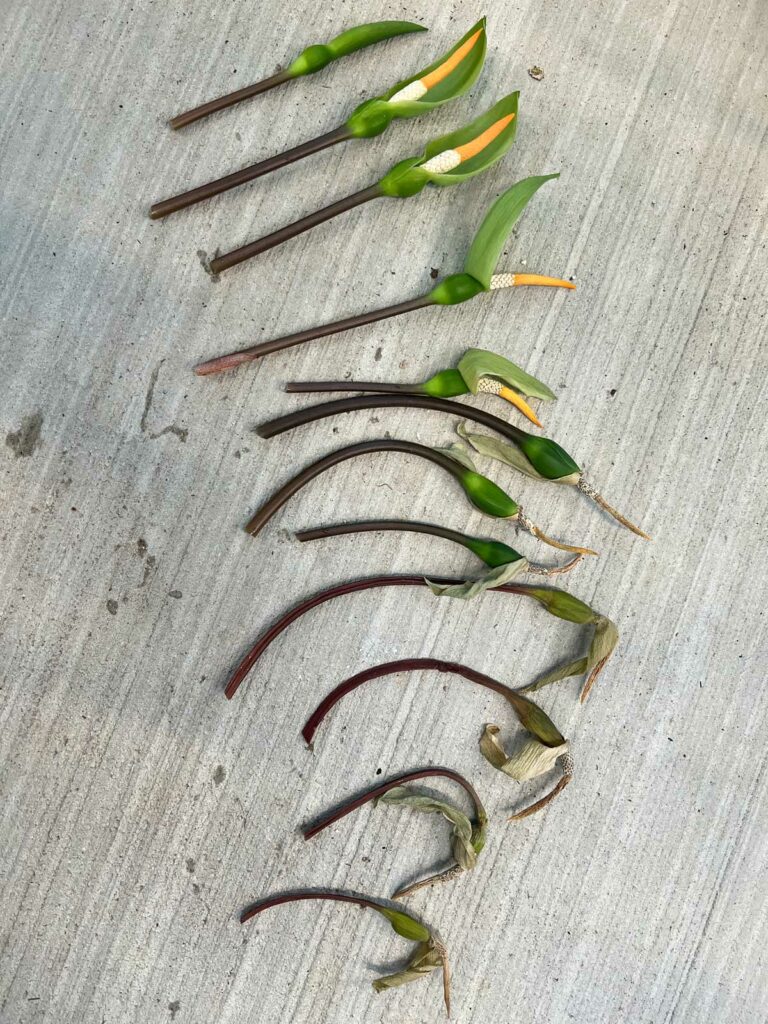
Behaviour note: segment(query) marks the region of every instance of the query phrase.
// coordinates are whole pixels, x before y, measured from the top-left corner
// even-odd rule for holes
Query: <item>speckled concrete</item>
[[[488,67],[471,94],[427,119],[401,123],[373,142],[352,142],[159,224],[146,219],[148,203],[334,127],[357,102],[432,59],[483,12],[460,3],[293,3],[7,0],[0,12],[0,295],[3,384],[0,406],[0,672],[2,676],[0,879],[0,1019],[6,1024],[432,1023],[443,1019],[437,978],[377,997],[369,982],[409,950],[378,918],[335,906],[287,908],[242,928],[236,915],[252,898],[285,888],[328,885],[385,895],[446,853],[446,826],[391,809],[365,809],[306,845],[297,826],[377,779],[419,765],[446,763],[474,779],[492,815],[489,843],[474,874],[411,902],[439,930],[453,957],[455,1021],[539,1024],[748,1024],[768,1018],[766,796],[765,472],[768,279],[768,8],[763,0],[589,0],[579,3],[490,0]],[[374,592],[326,605],[287,631],[230,704],[221,695],[229,670],[261,629],[295,601],[330,583],[382,571],[473,571],[474,559],[446,544],[391,534],[298,546],[291,530],[344,518],[409,515],[516,541],[514,530],[476,515],[438,469],[399,455],[348,462],[303,491],[254,542],[240,529],[251,511],[299,466],[344,442],[385,434],[437,443],[453,436],[448,418],[406,410],[327,421],[266,443],[252,433],[254,425],[303,401],[281,393],[287,379],[338,376],[417,380],[450,363],[471,343],[500,350],[551,383],[561,400],[545,410],[546,431],[570,449],[609,498],[654,534],[649,545],[616,528],[572,491],[543,487],[487,462],[482,465],[553,532],[585,540],[602,554],[573,572],[569,587],[620,624],[623,643],[583,709],[576,680],[542,692],[541,703],[574,743],[576,781],[546,813],[512,827],[504,818],[538,787],[517,787],[483,763],[475,744],[484,721],[508,722],[498,698],[433,674],[379,683],[342,703],[308,753],[298,731],[315,702],[346,675],[383,660],[424,654],[458,659],[517,684],[580,648],[581,631],[497,594],[465,606],[415,591]],[[533,289],[412,316],[283,354],[219,379],[196,379],[190,368],[202,358],[426,290],[433,270],[454,272],[486,205],[517,177],[560,169],[561,179],[540,191],[514,233],[503,268],[575,276],[574,294]],[[515,86],[522,89],[518,143],[502,165],[463,188],[366,206],[212,282],[200,262],[369,183],[432,136],[462,123]],[[175,135],[163,123],[184,107],[270,72],[309,43],[357,22],[384,17],[421,18],[432,32],[390,43]],[[523,535],[518,546],[538,559],[547,552]]]

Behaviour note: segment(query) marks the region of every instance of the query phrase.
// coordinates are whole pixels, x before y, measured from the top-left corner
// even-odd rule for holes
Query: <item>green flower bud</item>
[[[484,287],[477,279],[466,273],[452,274],[443,279],[429,294],[429,298],[434,304],[449,305],[462,303],[485,291]]]
[[[486,514],[498,518],[512,518],[518,514],[519,508],[516,502],[492,481],[478,473],[466,469],[462,474],[456,474],[470,501],[477,509]]]
[[[528,460],[539,474],[546,479],[577,483],[581,473],[581,469],[566,451],[554,441],[548,438],[532,435],[526,435],[519,441],[519,446]]]

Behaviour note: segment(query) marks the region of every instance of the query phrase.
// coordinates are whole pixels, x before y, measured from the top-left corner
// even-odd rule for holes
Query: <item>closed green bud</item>
[[[581,470],[568,453],[554,441],[548,438],[532,435],[526,435],[517,443],[531,464],[539,474],[547,479],[564,481],[568,477],[573,477],[573,483],[577,482],[581,474]]]
[[[516,502],[492,481],[478,473],[468,470],[457,476],[472,504],[483,513],[496,518],[513,518],[518,514],[519,508]]]
[[[418,167],[421,157],[414,157],[399,161],[379,182],[379,187],[384,195],[392,197],[404,198],[418,194],[429,182],[429,177]]]
[[[429,294],[430,299],[434,304],[451,305],[465,302],[486,290],[484,286],[477,279],[466,273],[462,273],[446,276]]]
[[[439,372],[418,387],[418,392],[436,397],[447,398],[469,393],[469,388],[464,378],[458,369],[450,368]]]
[[[384,132],[394,118],[395,114],[391,107],[383,100],[375,98],[363,103],[355,109],[346,122],[346,127],[355,138],[367,138],[374,137]]]
[[[550,614],[562,619],[578,624],[592,624],[599,618],[598,614],[585,603],[566,591],[552,588],[529,588],[528,593],[542,604]]]
[[[507,565],[523,559],[522,555],[510,546],[502,542],[472,537],[467,537],[464,542],[465,546],[478,556],[488,567],[497,567]]]

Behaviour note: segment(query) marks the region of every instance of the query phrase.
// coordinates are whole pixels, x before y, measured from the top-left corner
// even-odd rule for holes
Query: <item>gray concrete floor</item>
[[[384,895],[445,852],[445,826],[393,810],[364,810],[308,845],[297,826],[383,775],[430,763],[450,764],[475,780],[493,816],[489,845],[473,875],[411,901],[440,931],[453,956],[456,1022],[734,1024],[768,1019],[767,886],[765,472],[768,297],[768,10],[764,0],[590,0],[578,3],[489,0],[488,67],[471,94],[427,119],[400,123],[375,141],[350,143],[159,224],[146,219],[148,203],[334,127],[354,104],[431,59],[483,12],[461,3],[191,3],[8,1],[2,5],[0,233],[3,384],[0,404],[2,764],[0,1019],[4,1022],[431,1022],[443,1019],[437,978],[377,997],[369,982],[408,949],[379,919],[340,907],[292,907],[241,928],[236,914],[252,898],[289,887],[329,885]],[[458,659],[516,684],[579,648],[579,630],[496,594],[463,606],[419,592],[375,592],[322,607],[283,636],[231,704],[221,694],[228,671],[260,630],[294,602],[329,583],[383,571],[470,572],[476,563],[449,545],[395,534],[298,546],[292,529],[352,517],[413,515],[513,541],[514,530],[475,515],[437,469],[397,455],[349,463],[306,488],[255,542],[240,529],[250,512],[299,466],[342,443],[386,433],[437,444],[452,438],[447,418],[407,410],[324,422],[266,443],[252,433],[255,424],[300,402],[281,393],[285,380],[335,375],[417,380],[450,363],[470,344],[498,349],[553,384],[561,400],[546,409],[546,431],[569,448],[609,498],[650,529],[652,545],[619,530],[571,491],[534,485],[501,466],[483,465],[554,532],[590,542],[603,556],[576,570],[567,586],[619,623],[623,644],[583,709],[576,680],[542,692],[540,701],[575,744],[576,781],[546,813],[512,827],[504,817],[537,786],[516,787],[483,763],[475,744],[483,721],[506,721],[498,700],[432,675],[382,683],[347,699],[308,753],[298,729],[318,698],[351,672],[389,658],[429,655]],[[561,179],[538,193],[511,240],[504,267],[575,276],[575,294],[531,289],[363,329],[211,380],[191,375],[200,358],[425,291],[433,268],[453,272],[488,202],[518,177],[560,169]],[[369,205],[213,282],[200,261],[375,180],[389,165],[519,86],[522,90],[518,143],[502,165],[463,188]],[[353,23],[384,17],[422,18],[432,32],[383,46],[174,136],[163,122],[180,109],[271,72],[306,45]],[[547,553],[524,536],[518,545],[533,558]]]

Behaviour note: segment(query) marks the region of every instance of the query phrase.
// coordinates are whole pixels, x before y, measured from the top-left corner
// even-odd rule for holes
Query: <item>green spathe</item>
[[[498,102],[489,110],[465,127],[434,140],[427,145],[421,157],[404,159],[394,166],[378,183],[383,195],[402,198],[416,194],[429,184],[444,187],[460,183],[486,170],[502,157],[513,143],[516,135],[519,92],[513,92]],[[501,119],[508,116],[513,118],[494,139],[473,157],[447,172],[429,171],[424,165],[437,155],[465,144],[476,138]]]
[[[382,133],[394,119],[414,117],[427,112],[461,95],[469,89],[479,74],[484,62],[486,50],[485,18],[482,18],[448,51],[430,65],[411,77],[398,83],[381,96],[366,101],[356,108],[346,122],[346,127],[352,136],[359,138],[373,137]],[[423,78],[443,64],[460,47],[479,30],[480,34],[477,42],[453,70],[444,78],[417,100],[391,102],[393,97],[408,85]]]

